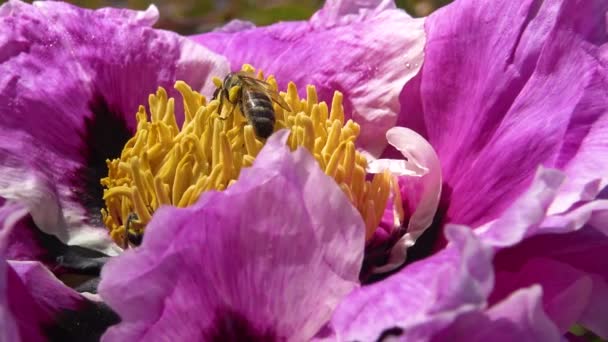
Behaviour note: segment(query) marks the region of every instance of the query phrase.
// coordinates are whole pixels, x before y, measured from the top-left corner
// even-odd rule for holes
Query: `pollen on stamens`
[[[106,208],[102,210],[103,221],[110,231],[111,237],[120,245],[127,247],[129,235],[142,235],[154,212],[162,205],[185,207],[194,203],[204,191],[225,189],[237,181],[241,168],[250,167],[264,144],[264,140],[257,137],[252,127],[236,105],[234,109],[230,103],[222,107],[222,113],[218,113],[218,100],[207,102],[206,98],[179,80],[174,86],[182,96],[184,111],[184,122],[179,128],[175,115],[175,104],[162,87],[149,97],[149,115],[142,105],[136,115],[137,127],[135,135],[127,142],[119,158],[107,161],[108,176],[102,179]],[[293,150],[301,146],[310,151],[323,171],[333,178],[362,216],[366,226],[367,239],[372,236],[382,217],[391,189],[391,175],[387,172],[374,175],[370,181],[366,179],[367,160],[355,150],[355,143],[360,131],[360,126],[351,120],[345,120],[342,104],[343,95],[336,91],[330,105],[318,101],[315,87],[308,85],[305,98],[300,98],[295,83],[289,83],[286,92],[279,93],[292,110],[288,111],[274,103],[276,121],[274,131],[286,128],[291,130],[286,144]],[[276,79],[272,76],[265,79],[273,89],[277,89]],[[235,103],[238,88],[229,92],[230,102]],[[244,65],[243,71],[255,72],[251,66]],[[221,80],[213,79],[218,88],[222,85]],[[264,79],[259,71],[256,77]]]

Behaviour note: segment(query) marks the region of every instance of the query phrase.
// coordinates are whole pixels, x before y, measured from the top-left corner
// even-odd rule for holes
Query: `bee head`
[[[228,90],[235,86],[239,86],[243,84],[238,74],[234,73],[229,73],[224,79],[223,83],[223,87]]]

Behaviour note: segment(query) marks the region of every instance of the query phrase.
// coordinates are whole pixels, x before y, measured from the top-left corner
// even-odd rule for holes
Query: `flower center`
[[[114,241],[123,247],[140,242],[146,225],[160,205],[184,207],[194,204],[203,192],[211,190],[224,190],[236,181],[242,168],[251,166],[265,141],[258,137],[237,104],[238,86],[230,89],[228,99],[223,101],[221,113],[218,113],[218,100],[206,101],[205,97],[193,90],[185,82],[179,81],[174,85],[183,98],[185,120],[180,130],[177,124],[174,109],[174,98],[168,98],[163,87],[149,97],[150,116],[142,105],[137,114],[137,129],[135,134],[126,144],[119,158],[107,161],[108,176],[101,180],[106,208],[102,210],[102,218]],[[285,128],[291,131],[287,144],[293,150],[301,146],[310,151],[323,171],[334,179],[362,216],[366,224],[367,238],[371,237],[380,222],[390,193],[392,176],[387,172],[374,175],[371,181],[366,179],[367,160],[355,148],[355,141],[360,131],[360,126],[351,120],[345,121],[341,93],[336,91],[329,109],[325,102],[318,102],[315,86],[307,85],[307,98],[301,99],[294,83],[290,82],[286,93],[281,92],[280,97],[290,106],[291,112],[274,103],[275,120],[274,131]],[[277,81],[271,76],[265,80],[276,92]],[[253,67],[245,65],[242,70],[255,75]],[[223,84],[219,79],[213,79],[218,88]],[[258,71],[257,78],[263,80],[263,73]]]

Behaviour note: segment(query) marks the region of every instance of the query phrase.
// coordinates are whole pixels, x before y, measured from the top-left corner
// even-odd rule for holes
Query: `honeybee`
[[[257,79],[250,73],[242,71],[228,74],[224,79],[221,87],[216,90],[213,96],[213,100],[219,98],[219,105],[218,110],[221,114],[222,105],[224,100],[236,105],[230,101],[229,94],[230,89],[235,86],[240,86],[240,89],[236,97],[236,101],[240,110],[253,128],[256,135],[261,138],[266,139],[273,133],[275,121],[275,113],[272,102],[276,103],[287,111],[291,111],[290,107],[268,83],[262,80]]]
[[[136,229],[139,219],[138,214],[131,212],[128,216],[125,225],[125,247],[135,246],[139,246],[141,244],[143,237],[143,231],[140,229]]]

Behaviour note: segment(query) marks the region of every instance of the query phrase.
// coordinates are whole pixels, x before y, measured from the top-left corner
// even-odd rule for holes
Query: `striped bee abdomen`
[[[275,115],[271,99],[264,92],[252,91],[245,88],[242,95],[242,103],[241,108],[243,113],[253,127],[256,135],[264,139],[269,137],[274,132]]]

